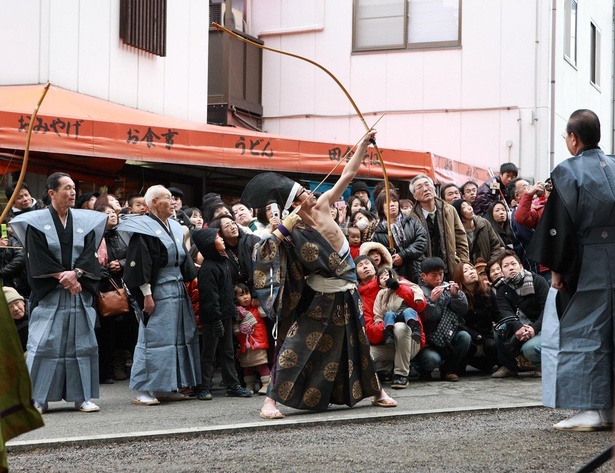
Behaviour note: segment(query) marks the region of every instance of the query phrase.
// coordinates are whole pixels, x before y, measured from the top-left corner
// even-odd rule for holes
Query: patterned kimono
[[[61,224],[55,210],[51,208],[22,214],[12,220],[10,224],[20,241],[24,242],[27,253],[27,271],[34,298],[30,320],[27,348],[27,364],[33,384],[33,399],[39,403],[62,400],[80,402],[99,397],[98,349],[94,331],[96,316],[93,297],[96,283],[101,278],[101,270],[96,251],[101,242],[108,217],[103,213],[86,210],[69,210],[65,229]],[[83,291],[73,296],[51,274],[78,268],[85,272],[80,281]]]
[[[144,391],[172,391],[180,388],[200,384],[201,378],[199,348],[197,328],[191,302],[183,282],[195,279],[196,271],[192,262],[187,256],[183,242],[183,234],[180,224],[172,219],[168,219],[170,233],[161,221],[149,215],[131,217],[117,226],[117,231],[128,244],[124,281],[142,304],[142,294],[138,288],[145,283],[150,283],[155,304],[154,311],[140,319],[137,345],[135,349],[129,387],[133,390]]]
[[[254,246],[254,286],[262,307],[270,317],[295,317],[278,352],[271,383],[267,395],[283,405],[299,409],[324,410],[331,404],[352,406],[364,398],[378,394],[380,388],[366,335],[361,303],[356,286],[356,276],[354,264],[349,255],[342,258],[316,230],[301,224],[292,231],[292,244],[282,243],[273,235]],[[314,278],[327,278],[324,285],[344,287],[340,290],[328,289],[321,291],[313,290],[308,281]]]
[[[563,275],[567,285],[565,293],[551,289],[545,308],[542,330],[542,371],[543,401],[546,406],[559,408],[591,410],[610,409],[613,404],[614,334],[613,325],[615,307],[615,159],[598,149],[589,149],[557,166],[551,174],[555,190],[549,198],[533,239],[530,257]]]

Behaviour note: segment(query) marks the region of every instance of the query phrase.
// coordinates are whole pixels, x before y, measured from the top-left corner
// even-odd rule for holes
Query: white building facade
[[[569,114],[580,107],[597,111],[602,123],[602,148],[613,153],[614,14],[612,0],[233,0],[233,7],[243,15],[242,30],[265,41],[265,45],[302,55],[327,67],[350,92],[370,125],[378,120],[378,142],[382,147],[426,151],[473,165],[498,169],[501,163],[511,161],[519,166],[524,177],[544,179],[553,165],[568,157],[561,134]],[[0,49],[0,85],[47,83],[161,115],[202,122],[207,122],[208,36],[208,3],[203,0],[167,0],[166,56],[162,57],[126,46],[119,37],[120,0],[30,0],[19,2],[2,2],[0,9],[0,34],[6,47]],[[333,80],[315,67],[293,58],[264,52],[262,82],[263,127],[264,131],[310,140],[355,144],[365,131],[348,101]]]
[[[379,143],[391,148],[421,150],[497,171],[502,162],[515,162],[524,177],[544,179],[553,166],[569,156],[561,135],[571,111],[581,108],[593,109],[602,122],[602,149],[613,153],[613,2],[609,0],[348,0],[253,0],[247,19],[247,29],[270,46],[306,56],[329,68],[347,87],[370,124],[385,113],[377,126]],[[264,55],[263,100],[267,131],[324,140],[356,141],[363,130],[344,96],[326,75],[315,68],[278,55]]]

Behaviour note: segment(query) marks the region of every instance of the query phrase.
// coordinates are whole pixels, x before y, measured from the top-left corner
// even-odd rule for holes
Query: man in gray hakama
[[[613,401],[614,335],[613,328],[615,275],[615,159],[606,155],[597,147],[600,140],[600,125],[598,117],[590,110],[579,110],[570,115],[565,134],[567,147],[573,156],[556,167],[551,174],[554,190],[550,196],[532,242],[529,256],[552,269],[552,287],[545,307],[542,335],[543,402],[548,408],[581,409],[579,413],[554,425],[557,430],[584,431],[598,430],[610,426]]]
[[[196,271],[183,243],[183,232],[180,224],[172,219],[171,194],[164,186],[152,186],[144,196],[151,213],[141,216],[135,216],[120,223],[117,230],[128,245],[124,281],[138,299],[143,311],[139,324],[139,331],[130,378],[130,389],[137,391],[134,403],[141,405],[156,405],[161,400],[173,401],[187,399],[177,389],[199,385],[201,378],[198,337],[196,321],[184,282],[193,280],[196,276]]]
[[[48,179],[47,184],[52,204],[48,209],[24,213],[13,219],[10,223],[17,236],[26,248],[28,280],[33,294],[33,299],[27,347],[27,364],[33,384],[33,399],[40,412],[48,411],[48,401],[59,401],[63,399],[75,403],[75,408],[85,412],[94,412],[100,410],[90,399],[99,397],[98,349],[94,332],[96,313],[94,306],[94,294],[102,273],[96,252],[101,242],[108,217],[101,213],[82,210],[71,210],[75,200],[75,186],[69,175],[62,173],[54,173]]]

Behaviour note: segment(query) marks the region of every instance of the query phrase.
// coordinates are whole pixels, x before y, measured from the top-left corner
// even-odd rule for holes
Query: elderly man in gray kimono
[[[350,406],[369,396],[374,396],[372,404],[381,407],[394,407],[398,404],[383,391],[379,383],[370,353],[357,287],[356,275],[347,240],[331,216],[330,204],[337,201],[358,171],[374,133],[368,133],[346,165],[338,181],[318,198],[294,181],[274,173],[266,173],[256,176],[246,187],[241,200],[252,206],[266,205],[267,199],[274,198],[284,210],[294,210],[270,236],[255,246],[254,287],[262,306],[269,315],[283,313],[294,321],[288,330],[280,333],[286,336],[278,353],[267,395],[260,413],[262,418],[275,419],[285,417],[276,407],[276,402],[298,409],[324,410],[331,404],[344,404]]]
[[[542,334],[543,401],[546,406],[567,409],[582,409],[579,413],[554,425],[557,430],[578,431],[592,431],[610,427],[612,423],[614,352],[613,344],[614,334],[613,330],[615,275],[615,161],[612,156],[606,156],[598,146],[600,139],[600,123],[596,114],[589,110],[577,110],[570,116],[564,135],[568,149],[573,156],[556,167],[551,174],[554,190],[549,198],[530,247],[530,257],[552,269],[552,285],[544,312]]]
[[[48,193],[51,199],[51,206],[47,209],[23,213],[12,220],[10,224],[18,238],[25,245],[27,256],[27,273],[33,296],[27,347],[27,364],[33,384],[33,398],[40,413],[48,411],[48,402],[64,400],[74,403],[75,409],[85,412],[97,412],[100,408],[89,399],[99,397],[98,349],[94,331],[96,312],[94,308],[94,297],[97,283],[101,277],[101,269],[96,252],[102,240],[107,218],[106,214],[84,210],[71,210],[75,202],[75,184],[67,173],[53,173],[47,180]]]
[[[184,283],[196,278],[196,269],[184,246],[182,225],[172,218],[173,210],[171,192],[162,185],[149,187],[145,194],[145,200],[150,214],[133,216],[118,225],[117,231],[128,244],[124,281],[136,297],[142,310],[137,343],[134,354],[129,386],[136,393],[135,404],[149,406],[158,404],[162,401],[177,401],[189,398],[178,392],[180,388],[194,386],[200,383],[201,377],[198,336],[195,317]]]

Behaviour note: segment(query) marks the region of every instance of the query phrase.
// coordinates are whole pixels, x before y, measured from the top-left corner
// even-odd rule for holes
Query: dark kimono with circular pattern
[[[356,283],[355,267],[350,255],[343,259],[314,228],[300,224],[292,231],[292,243],[282,243],[273,235],[257,244],[254,250],[254,285],[258,298],[269,317],[293,321],[278,351],[267,396],[284,405],[298,409],[323,410],[332,404],[353,406],[364,398],[378,394],[380,389],[366,334],[360,297],[356,289],[332,293],[316,292],[307,285],[305,277],[311,274]]]

